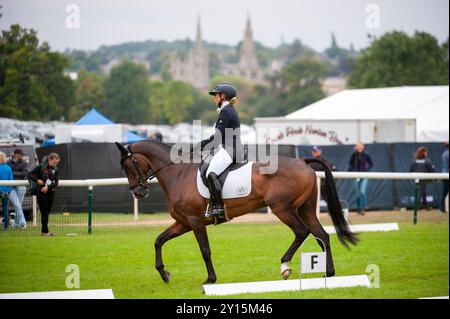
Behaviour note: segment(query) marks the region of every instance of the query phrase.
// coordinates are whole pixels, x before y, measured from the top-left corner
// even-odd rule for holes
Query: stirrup
[[[225,212],[223,206],[222,207],[218,206],[213,206],[212,210],[209,213],[210,216],[217,217],[224,216]]]
[[[215,217],[223,217],[225,216],[225,212],[223,207],[215,207],[215,205],[211,205],[212,207],[210,211],[210,203],[208,202],[206,209],[204,213],[205,218],[209,219]]]

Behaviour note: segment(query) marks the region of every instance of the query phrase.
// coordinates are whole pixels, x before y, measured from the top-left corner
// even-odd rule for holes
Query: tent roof
[[[417,141],[448,140],[449,124],[449,86],[421,86],[417,87],[401,87],[366,89],[345,90],[287,115],[285,119],[342,120],[346,119],[355,120],[408,119],[416,119]]]
[[[127,137],[126,138],[128,143],[131,143],[141,141],[146,139],[132,132],[128,131],[127,133]]]
[[[76,125],[90,125],[109,124],[113,124],[115,123],[100,113],[94,108],[93,108],[85,114],[81,119],[76,122]]]

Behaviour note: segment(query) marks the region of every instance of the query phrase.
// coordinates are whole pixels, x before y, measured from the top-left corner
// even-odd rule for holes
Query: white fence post
[[[32,225],[35,226],[37,225],[37,199],[36,195],[32,195]]]
[[[138,199],[137,198],[133,196],[134,210],[134,220],[138,222],[139,216]]]

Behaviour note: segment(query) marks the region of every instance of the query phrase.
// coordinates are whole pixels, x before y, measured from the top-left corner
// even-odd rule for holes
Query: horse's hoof
[[[216,281],[216,279],[214,278],[209,278],[203,283],[206,284],[214,284]]]
[[[282,273],[282,276],[284,280],[287,280],[291,274],[292,273],[292,269],[290,268],[285,269]]]
[[[327,272],[326,277],[334,277],[335,276],[335,272],[329,272],[331,273],[328,273]]]
[[[163,275],[162,273],[162,278],[165,283],[169,283],[171,277],[171,273],[167,271],[164,271]]]

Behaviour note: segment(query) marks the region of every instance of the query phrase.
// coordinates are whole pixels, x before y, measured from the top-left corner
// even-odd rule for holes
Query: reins
[[[159,168],[153,171],[150,167],[150,170],[145,174],[144,178],[140,173],[138,180],[136,184],[132,186],[130,186],[130,190],[131,190],[139,186],[146,188],[148,187],[145,183],[146,181],[150,181],[155,178],[156,178],[156,173],[157,173],[163,169],[175,163],[171,160],[170,162],[165,164]],[[138,172],[142,171],[141,167],[138,165],[138,161],[133,157],[133,153],[130,148],[130,145],[126,145],[125,147],[128,152],[126,159],[127,158],[128,158],[132,160],[133,165],[137,172]],[[182,158],[187,155],[189,155],[194,152],[193,151],[192,149],[189,153],[185,153],[179,156],[177,159],[178,160]],[[123,164],[122,167],[123,169]]]

